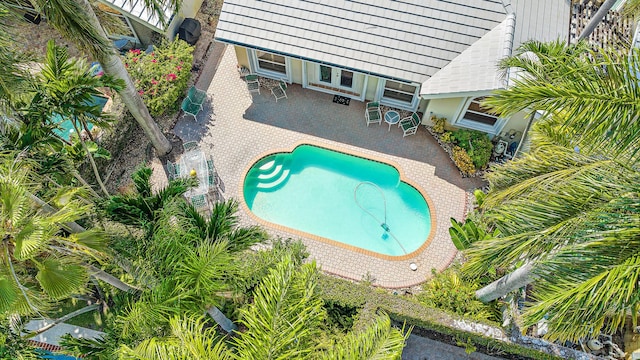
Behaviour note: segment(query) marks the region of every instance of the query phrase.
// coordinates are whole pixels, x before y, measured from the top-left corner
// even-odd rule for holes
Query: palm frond
[[[86,285],[89,278],[88,274],[83,266],[67,262],[62,260],[49,258],[37,264],[38,270],[36,278],[43,290],[53,299],[61,299],[69,296],[73,294],[83,293],[86,289]]]
[[[327,360],[347,360],[356,359],[369,360],[400,359],[406,340],[411,332],[411,328],[407,331],[392,328],[390,318],[385,314],[379,314],[365,329],[358,331],[353,331],[347,334],[343,339],[320,358]]]
[[[316,279],[318,275],[315,263],[306,264],[297,269],[289,255],[283,259],[270,273],[255,290],[254,302],[249,308],[241,310],[242,322],[248,329],[236,338],[238,359],[279,359],[302,358],[313,352],[316,348],[315,341],[319,333],[319,329],[325,316],[321,300],[315,291]]]

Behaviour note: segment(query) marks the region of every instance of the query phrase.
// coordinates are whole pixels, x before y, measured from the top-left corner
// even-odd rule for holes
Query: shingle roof
[[[486,34],[505,20],[507,12],[500,0],[293,0],[225,0],[214,37],[218,41],[271,51],[294,57],[340,66],[375,75],[420,83],[432,76]]]
[[[169,6],[170,2],[166,0],[162,2],[161,10],[164,15],[166,24],[163,24],[154,12],[146,10],[143,0],[97,0],[108,6],[114,8],[123,13],[138,20],[140,22],[146,26],[160,33],[164,33],[174,14],[173,9]]]

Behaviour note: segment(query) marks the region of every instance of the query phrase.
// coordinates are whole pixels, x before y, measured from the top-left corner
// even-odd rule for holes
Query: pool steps
[[[290,174],[290,170],[289,166],[291,162],[291,157],[287,154],[280,155],[276,155],[265,160],[258,166],[252,169],[247,176],[247,181],[254,183],[256,187],[264,191],[265,190],[274,191],[281,187],[288,179]]]

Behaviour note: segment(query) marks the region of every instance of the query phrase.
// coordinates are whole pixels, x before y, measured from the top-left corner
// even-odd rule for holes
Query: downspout
[[[592,33],[609,11],[616,2],[618,0],[606,0],[600,7],[596,13],[591,19],[577,39],[579,41],[583,40],[589,37]]]
[[[527,124],[523,132],[522,138],[521,139],[513,155],[514,159],[520,151],[521,148],[525,142],[525,140],[527,137],[528,131],[529,131],[534,119],[536,118],[537,112],[534,111],[531,115]]]

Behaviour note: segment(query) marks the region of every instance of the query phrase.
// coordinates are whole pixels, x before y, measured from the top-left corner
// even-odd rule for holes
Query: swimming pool
[[[282,226],[301,235],[334,242],[369,254],[403,258],[420,249],[429,239],[433,224],[429,207],[424,195],[413,186],[401,180],[399,170],[388,164],[312,145],[304,144],[296,147],[292,152],[271,154],[258,160],[246,173],[243,190],[244,201],[253,214],[266,222]]]
[[[74,131],[72,122],[68,119],[66,119],[59,115],[54,115],[53,121],[59,124],[59,128],[54,130],[55,133],[59,135],[66,140],[69,140],[71,132]],[[109,98],[98,96],[92,96],[93,100],[91,105],[99,105],[101,110],[103,109]],[[89,123],[87,127],[90,131],[93,128],[93,124]]]

